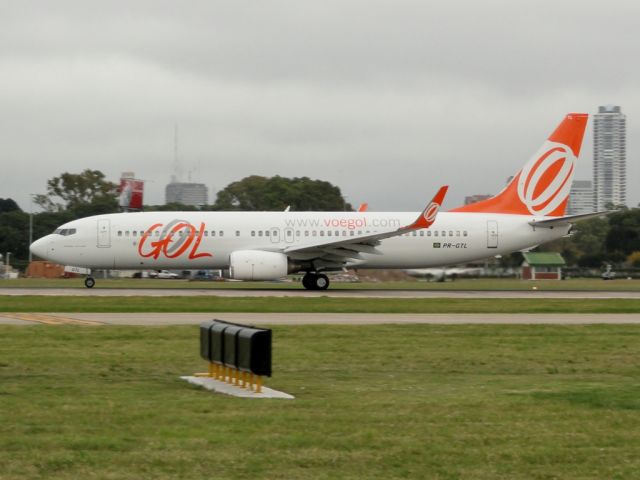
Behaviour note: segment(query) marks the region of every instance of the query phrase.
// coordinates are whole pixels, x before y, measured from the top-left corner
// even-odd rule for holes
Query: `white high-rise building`
[[[567,210],[567,215],[575,215],[592,213],[594,206],[594,196],[593,185],[591,181],[585,181],[577,180],[572,182]]]
[[[604,210],[611,204],[616,205],[626,205],[626,116],[622,114],[619,106],[608,105],[599,107],[599,111],[594,117],[594,156],[593,173],[594,207],[596,211]]]

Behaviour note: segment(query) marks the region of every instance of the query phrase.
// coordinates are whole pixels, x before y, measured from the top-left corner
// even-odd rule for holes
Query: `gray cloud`
[[[308,2],[111,2],[101,5],[79,2],[21,3],[5,7],[0,22],[0,157],[3,166],[0,197],[13,197],[26,209],[29,193],[44,192],[46,180],[64,171],[99,168],[114,180],[128,169],[147,181],[147,202],[161,203],[172,165],[174,124],[180,128],[180,158],[192,177],[216,190],[249,174],[300,176],[327,179],[339,185],[354,204],[366,200],[374,210],[419,209],[441,182],[452,185],[448,206],[454,206],[470,193],[496,192],[538,147],[567,111],[595,111],[600,104],[619,103],[628,117],[628,169],[630,205],[640,202],[636,156],[639,134],[634,120],[640,109],[635,22],[640,9],[634,2],[618,2],[602,6],[573,2],[537,2],[533,5],[516,2]],[[577,176],[591,178],[591,147],[588,134]]]

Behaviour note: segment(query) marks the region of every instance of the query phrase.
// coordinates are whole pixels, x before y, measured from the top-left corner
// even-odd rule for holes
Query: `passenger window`
[[[456,236],[459,237],[460,235],[460,231],[456,231]]]
[[[453,236],[453,231],[449,231],[449,236]]]
[[[304,230],[306,231],[304,231],[304,236],[307,237],[309,236],[309,231]]]
[[[464,235],[466,238],[467,234],[467,231],[464,231],[463,233],[463,237]]]
[[[208,231],[204,231],[204,236],[208,236]]]
[[[125,233],[125,237],[126,235],[128,237],[130,234],[129,230],[128,232],[127,230]]]
[[[121,237],[123,233],[122,231],[118,231],[118,237]]]
[[[224,236],[224,231],[219,231],[219,235],[220,237]]]
[[[238,237],[240,236],[240,231],[236,231],[235,233],[237,238]]]
[[[352,229],[350,232],[350,236],[354,236],[355,234],[355,233]]]
[[[266,237],[270,236],[270,231],[268,230],[264,232],[265,236],[268,236]]]
[[[424,230],[420,230],[419,234],[421,237],[424,236]]]
[[[301,231],[297,230],[299,231],[296,231],[296,236],[299,237],[301,236]]]
[[[137,237],[137,231],[133,231],[132,233],[134,237]]]
[[[446,235],[446,231],[442,231],[441,233],[444,238]]]
[[[263,231],[258,231],[258,236],[261,237],[263,236]]]
[[[317,236],[317,232],[315,231],[313,231],[312,234],[312,236],[315,236],[313,237]]]
[[[342,236],[347,236],[347,231],[345,230],[343,231],[342,232]]]
[[[211,231],[211,235],[212,237],[216,236],[216,232],[215,231]]]
[[[320,236],[323,237],[324,237],[325,232],[324,231],[320,231]]]
[[[328,231],[327,234],[328,236],[332,236],[332,231]]]
[[[417,236],[417,232],[415,231],[413,231],[412,234],[412,236],[415,236],[413,237]]]
[[[251,236],[253,237],[257,236],[255,234],[255,231],[251,231]]]

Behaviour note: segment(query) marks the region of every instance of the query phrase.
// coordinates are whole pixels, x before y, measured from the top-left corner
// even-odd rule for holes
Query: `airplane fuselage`
[[[239,250],[286,251],[287,247],[312,245],[320,242],[353,238],[390,230],[409,224],[418,212],[142,212],[100,215],[71,221],[37,242],[31,250],[39,256],[62,264],[96,269],[224,269],[229,267],[231,253]],[[361,268],[424,268],[451,265],[527,249],[566,235],[571,227],[535,228],[528,222],[545,218],[522,215],[476,213],[440,212],[433,226],[382,240],[375,253],[362,253],[359,259],[350,260],[346,265]]]

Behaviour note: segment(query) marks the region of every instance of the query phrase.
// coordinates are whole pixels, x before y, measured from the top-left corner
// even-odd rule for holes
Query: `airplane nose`
[[[50,242],[46,236],[37,240],[30,245],[30,250],[32,254],[43,259],[47,259],[48,246]]]

